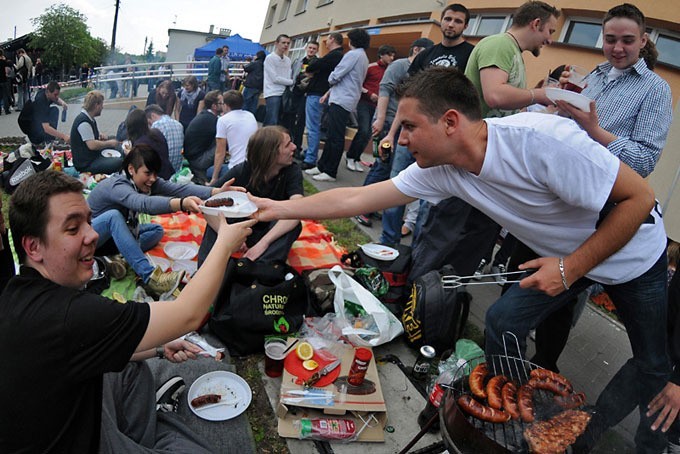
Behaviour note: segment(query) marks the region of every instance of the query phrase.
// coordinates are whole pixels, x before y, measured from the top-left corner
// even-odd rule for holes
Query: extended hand
[[[661,426],[662,432],[666,432],[671,426],[677,417],[680,407],[680,386],[673,383],[669,382],[657,396],[655,396],[648,406],[649,410],[646,414],[647,418],[660,411],[659,415],[651,427],[655,431]]]
[[[532,269],[538,270],[526,278],[521,280],[519,284],[521,288],[531,288],[542,292],[550,296],[555,296],[561,293],[565,290],[563,284],[559,268],[559,259],[556,257],[541,257],[519,265],[519,270]],[[575,281],[570,278],[569,283]]]
[[[165,358],[169,361],[175,363],[180,363],[190,359],[196,359],[196,355],[203,351],[200,347],[192,343],[182,339],[179,339],[166,343],[164,347]]]
[[[258,211],[253,214],[253,218],[259,221],[266,222],[279,219],[276,214],[276,210],[277,206],[280,202],[265,198],[261,198],[253,196],[250,194],[248,194],[249,199],[258,207]]]
[[[204,203],[199,197],[194,196],[190,196],[185,198],[182,204],[182,207],[184,211],[195,213],[200,213],[200,206]]]
[[[225,182],[216,192],[217,193],[225,192],[227,191],[231,191],[246,192],[245,188],[241,187],[233,186],[235,187],[230,186],[234,183],[235,179],[236,178],[231,178],[231,179]]]

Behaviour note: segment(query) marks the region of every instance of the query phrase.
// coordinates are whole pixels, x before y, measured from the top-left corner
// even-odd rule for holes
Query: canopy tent
[[[237,34],[236,34],[227,38],[218,38],[203,46],[195,49],[194,54],[195,60],[208,60],[214,55],[217,48],[226,45],[229,47],[229,57],[234,60],[242,60],[249,56],[254,57],[257,52],[264,49],[259,43],[255,43],[248,39],[244,38]]]

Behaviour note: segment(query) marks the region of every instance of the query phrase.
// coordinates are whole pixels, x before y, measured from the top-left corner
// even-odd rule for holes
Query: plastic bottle
[[[444,394],[452,382],[454,375],[454,371],[450,370],[445,370],[437,377],[432,381],[428,387],[428,401],[425,408],[420,413],[417,420],[420,427],[422,429],[434,415],[438,413],[439,407]],[[429,427],[429,432],[437,432],[440,426],[439,419],[436,419],[434,423]]]
[[[349,440],[356,437],[356,426],[353,420],[348,419],[330,418],[303,418],[298,421],[294,421],[294,426],[300,439],[331,440]]]

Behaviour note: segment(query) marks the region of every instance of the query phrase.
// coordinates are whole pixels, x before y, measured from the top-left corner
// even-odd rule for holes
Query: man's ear
[[[443,114],[442,119],[445,125],[447,133],[451,133],[456,130],[459,124],[460,120],[460,112],[454,109],[449,109]]]
[[[39,238],[32,236],[24,236],[21,241],[21,244],[26,254],[29,259],[35,262],[42,262],[42,254],[43,248],[42,242]]]

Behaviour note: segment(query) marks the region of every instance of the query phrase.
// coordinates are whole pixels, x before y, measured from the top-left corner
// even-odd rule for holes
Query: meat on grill
[[[474,399],[472,396],[466,394],[458,398],[458,405],[467,413],[478,419],[493,423],[503,423],[510,420],[510,414],[501,410],[498,410],[482,404]]]
[[[564,385],[568,392],[574,391],[572,385],[568,379],[562,375],[546,369],[539,368],[537,369],[531,370],[530,375],[531,378],[535,378],[541,380],[550,380],[555,381]]]
[[[562,396],[558,395],[554,396],[554,401],[560,406],[565,409],[573,409],[581,406],[585,403],[586,397],[583,392],[579,392],[566,396]]]
[[[545,379],[531,378],[528,383],[531,387],[538,389],[546,390],[565,397],[569,395],[571,391],[562,383],[546,378]]]
[[[506,382],[501,391],[502,397],[503,409],[511,415],[511,418],[515,420],[519,418],[520,416],[519,408],[517,402],[517,388],[515,384],[511,382]]]
[[[473,395],[481,399],[485,399],[487,396],[484,386],[484,382],[485,378],[488,374],[488,369],[486,363],[481,363],[474,368],[471,373],[469,377],[469,386],[471,391]]]
[[[567,410],[546,421],[539,421],[526,428],[524,432],[524,436],[528,444],[531,453],[540,454],[554,454],[563,453],[584,431],[591,417],[587,412],[576,410]]]
[[[505,376],[501,375],[497,375],[490,379],[486,387],[487,399],[488,405],[492,408],[500,410],[503,405],[502,396],[501,392],[504,384],[508,382],[508,380]]]
[[[517,394],[517,398],[521,420],[525,422],[529,423],[533,422],[535,417],[534,412],[533,398],[534,388],[528,384],[524,384],[520,386]]]

